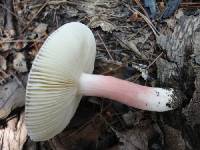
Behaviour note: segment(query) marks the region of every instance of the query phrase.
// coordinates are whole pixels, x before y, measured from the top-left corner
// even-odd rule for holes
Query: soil
[[[106,0],[76,0],[72,1],[62,0],[57,1],[43,0],[24,0],[2,0],[0,4],[0,33],[0,99],[5,103],[10,102],[9,96],[17,92],[16,101],[17,105],[6,112],[2,118],[0,133],[3,136],[7,135],[7,138],[1,138],[0,147],[6,150],[12,142],[14,137],[16,146],[10,149],[39,150],[110,150],[160,150],[164,149],[171,150],[196,150],[200,149],[200,44],[200,9],[193,7],[192,3],[198,3],[195,1],[183,1],[180,6],[173,15],[166,19],[159,19],[162,13],[158,11],[154,19],[149,19],[151,24],[147,24],[135,9],[145,14],[139,6],[134,1]],[[113,76],[143,85],[167,88],[175,88],[178,95],[177,103],[180,107],[172,111],[160,113],[140,110],[106,99],[95,97],[84,97],[75,115],[70,123],[63,132],[48,141],[42,142],[32,142],[28,136],[23,122],[24,108],[21,103],[22,99],[19,95],[24,95],[28,76],[33,60],[46,38],[55,30],[62,25],[73,21],[78,21],[88,25],[95,35],[97,46],[97,52],[94,73]],[[20,90],[17,91],[9,86],[15,79],[20,86]],[[161,12],[163,8],[158,0],[157,4]],[[5,110],[4,105],[0,103],[1,107],[0,112]],[[13,133],[13,138],[9,138],[7,132]],[[22,126],[24,131],[22,135],[21,130]],[[19,128],[11,128],[16,125]],[[8,90],[4,88],[8,86]]]

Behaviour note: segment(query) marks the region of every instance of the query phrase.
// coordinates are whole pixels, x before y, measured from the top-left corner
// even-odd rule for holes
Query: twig
[[[125,41],[121,39],[117,36],[114,34],[112,35],[118,40],[128,49],[134,52],[136,55],[145,60],[147,60],[146,56],[140,53],[141,52],[137,49],[136,45],[132,45],[132,46],[128,43]]]
[[[10,10],[2,4],[0,2],[0,5],[1,7],[9,12],[19,20],[20,20],[20,17],[16,15],[13,11]],[[20,23],[24,23],[22,22],[20,21]]]
[[[129,8],[131,7],[129,6],[123,2],[122,2],[124,6],[128,8],[130,11],[134,13],[135,12],[137,12],[146,22],[152,30],[155,36],[158,37],[160,33],[159,33],[151,21],[143,14],[137,10],[133,8]]]
[[[157,30],[153,24],[147,17],[137,10],[133,8],[132,10],[129,6],[129,8],[133,13],[135,11],[136,12],[143,18],[150,27],[155,35],[158,36],[160,34]]]
[[[122,68],[123,67],[128,66],[125,64],[130,64],[128,63],[132,62],[132,60],[130,61],[128,61],[120,65],[119,65],[111,70],[106,71],[101,73],[101,75],[107,75],[112,72],[116,71]]]
[[[78,3],[67,1],[69,0],[63,0],[59,1],[49,1],[48,4],[51,5],[58,5],[64,3],[70,4],[73,5],[78,5]]]
[[[161,57],[163,53],[162,51],[150,64],[146,67],[147,70]],[[128,78],[126,80],[135,82],[140,78],[141,74],[137,75],[135,78],[135,75]]]
[[[98,36],[102,42],[109,56],[112,60],[113,62],[114,60],[107,47],[105,44],[105,43],[100,35],[98,31],[96,32]]]
[[[152,62],[148,65],[146,69],[148,70],[162,55],[163,53],[162,51]],[[135,79],[134,82],[136,82],[139,78],[141,75],[140,73]],[[128,81],[132,81],[133,80],[133,76],[127,79]]]
[[[38,15],[47,5],[49,1],[49,0],[43,4],[37,12],[31,19],[26,26],[22,29],[21,33],[23,33],[29,26],[32,22]]]
[[[41,42],[41,43],[45,41],[43,40],[39,40],[35,39],[37,40],[12,40],[0,41],[0,44],[5,43],[12,43],[25,42],[39,42],[37,43]]]
[[[164,53],[162,52],[150,63],[147,67],[148,70],[162,55]]]
[[[59,5],[65,3],[71,5],[75,5],[75,6],[80,4],[81,2],[78,3],[69,1],[67,0],[62,0],[58,1],[50,1],[46,4],[51,5]],[[36,4],[38,5],[31,6],[30,9],[34,9],[42,6],[42,4]]]
[[[184,2],[180,4],[180,7],[191,8],[200,8],[200,2],[185,2],[184,4]]]
[[[138,30],[135,34],[128,38],[128,40],[130,40],[134,37],[138,35],[140,33],[141,33],[144,28],[146,28],[147,25],[144,25],[143,27]]]
[[[5,16],[6,20],[6,23],[5,28],[9,34],[10,37],[11,35],[11,37],[15,35],[15,32],[13,24],[13,17],[11,11],[12,13],[12,7],[13,9],[12,4],[12,0],[5,0],[4,5],[6,6],[3,8],[7,8],[6,11],[6,15],[5,13],[6,17]]]
[[[133,11],[139,12],[138,13],[142,18],[143,16],[143,18],[151,28],[155,35],[158,36],[160,34],[159,31],[158,32],[156,28],[153,24],[147,17],[137,10],[133,8]]]
[[[147,17],[149,18],[148,14],[144,8],[141,4],[139,0],[134,0],[137,4],[142,10]]]
[[[125,65],[120,65],[116,67],[111,70],[106,71],[100,74],[105,75],[106,75],[110,73],[118,70],[124,66]]]

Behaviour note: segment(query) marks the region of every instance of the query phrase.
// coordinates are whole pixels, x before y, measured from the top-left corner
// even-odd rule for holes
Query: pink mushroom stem
[[[109,76],[98,75],[90,74],[83,73],[80,78],[79,83],[80,88],[79,90],[80,94],[82,94],[86,96],[94,96],[108,98],[133,107],[145,110],[154,111],[160,111],[158,112],[166,111],[174,109],[174,102],[177,98],[173,89],[154,88],[140,85],[130,82],[113,77]]]

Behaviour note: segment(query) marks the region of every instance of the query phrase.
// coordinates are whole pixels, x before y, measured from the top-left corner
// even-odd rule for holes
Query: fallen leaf
[[[11,47],[11,43],[7,42],[3,42],[6,41],[9,41],[11,39],[3,38],[1,39],[0,40],[1,42],[2,40],[2,43],[0,43],[1,52],[2,51],[4,52],[10,49]]]
[[[24,55],[22,53],[18,52],[18,54],[17,52],[13,61],[13,66],[16,71],[21,72],[27,72],[28,71],[25,59]]]
[[[42,35],[46,32],[47,28],[48,25],[43,23],[41,23],[34,29],[34,33],[35,31],[38,35]]]
[[[116,135],[117,135],[119,139],[122,144],[116,149],[121,150],[148,150],[149,142],[150,140],[156,136],[156,134],[155,130],[154,130],[152,125],[148,124],[150,125],[145,127],[146,128],[139,126],[141,127],[136,127],[132,129],[125,132],[117,132]]]
[[[165,125],[163,129],[164,130],[165,138],[165,144],[166,144],[165,148],[169,150],[185,150],[186,148],[186,144],[181,133],[182,132],[178,130],[169,126]]]
[[[69,17],[74,17],[78,16],[78,10],[70,6],[64,6],[65,9],[64,10]]]
[[[147,80],[149,76],[148,73],[147,66],[142,64],[138,64],[140,65],[133,65],[131,66],[141,72],[141,75],[144,80]]]
[[[25,90],[21,83],[20,82],[15,76],[14,78],[4,85],[1,85],[0,88],[0,118],[4,118],[8,116],[12,110],[18,107],[20,107],[24,105],[25,101]]]
[[[28,137],[27,135],[27,131],[24,119],[25,116],[23,111],[18,118],[18,116],[16,116],[14,117],[7,122],[7,126],[4,128],[0,129],[0,140],[1,150],[20,150],[24,149],[23,147]]]
[[[142,19],[138,14],[139,13],[135,12],[130,16],[129,20],[130,18],[130,21],[134,22],[139,21],[143,20]]]
[[[170,29],[174,29],[176,24],[176,19],[172,18],[168,18],[170,19],[165,19],[165,21]]]
[[[7,68],[6,59],[2,56],[0,54],[0,70],[6,70]]]
[[[129,111],[128,112],[122,115],[122,117],[124,121],[127,126],[133,126],[139,124],[142,119],[144,114],[142,112],[138,111],[135,112]]]
[[[111,23],[108,21],[102,19],[98,17],[93,17],[90,21],[89,27],[90,26],[92,28],[94,28],[101,27],[103,31],[110,32],[111,32],[116,29],[116,26]]]
[[[163,12],[165,8],[165,3],[163,2],[159,2],[158,5],[160,12]]]

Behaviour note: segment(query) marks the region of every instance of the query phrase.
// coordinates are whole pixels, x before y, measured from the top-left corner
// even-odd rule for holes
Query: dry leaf
[[[138,49],[133,41],[132,40],[130,41],[126,41],[127,44],[130,49],[131,47],[131,51],[132,49],[137,55],[141,56],[142,55],[140,51]]]
[[[166,124],[163,128],[165,136],[165,148],[169,150],[185,150],[186,148],[186,144],[183,137],[182,136],[181,131],[171,127],[167,125]]]
[[[12,110],[18,107],[20,107],[24,105],[25,101],[25,90],[20,82],[17,78],[13,78],[13,79],[4,85],[0,86],[0,118],[4,118],[8,116]]]
[[[148,150],[148,146],[150,139],[154,137],[155,131],[153,130],[151,124],[150,126],[145,128],[141,127],[134,128],[125,132],[116,133],[119,139],[122,144],[116,149],[120,150]]]
[[[2,56],[0,54],[0,70],[6,70],[7,68],[6,59]]]
[[[69,17],[74,17],[78,16],[78,10],[70,6],[63,6],[65,9],[64,10],[68,16]]]
[[[38,35],[42,35],[46,32],[47,28],[48,25],[43,23],[41,23],[34,29],[34,33],[35,31]]]
[[[23,146],[25,143],[27,139],[27,130],[25,124],[24,117],[24,113],[21,113],[19,118],[18,116],[17,116],[11,119],[7,122],[7,126],[4,128],[0,129],[0,140],[1,150],[20,150],[24,149]]]
[[[3,42],[7,40],[9,41],[9,39],[5,38],[7,39],[0,39],[2,42],[1,44],[0,42],[0,47],[3,52],[4,52],[10,49],[11,45],[9,42]]]
[[[147,80],[149,76],[148,73],[147,66],[143,64],[138,64],[140,65],[133,65],[131,66],[141,72],[141,75],[144,80]]]
[[[98,17],[93,17],[90,21],[89,27],[90,26],[92,28],[94,28],[101,27],[103,31],[110,32],[111,32],[116,29],[116,26],[111,23],[108,21],[102,19]]]
[[[165,21],[167,24],[169,28],[174,29],[174,28],[176,24],[176,19],[172,18],[168,18],[170,19],[165,19]]]
[[[183,16],[184,16],[183,10],[181,9],[179,9],[175,15],[175,18],[178,19],[179,19]]]
[[[135,12],[130,16],[129,20],[130,18],[130,21],[136,22],[137,21],[141,21],[143,19],[137,14],[139,13]]]
[[[17,52],[13,61],[13,66],[16,71],[21,72],[27,72],[28,71],[25,59],[24,55],[22,53],[18,52],[18,54]]]
[[[138,111],[135,112],[129,111],[128,112],[122,115],[122,117],[124,121],[127,126],[131,126],[139,124],[140,120],[142,120],[144,114],[142,112]]]
[[[110,1],[104,0],[87,0],[85,1],[81,1],[79,7],[78,5],[78,9],[83,11],[87,13],[89,17],[90,16],[97,16],[99,15],[100,17],[100,14],[104,16],[104,17],[106,16],[110,16],[112,13],[114,16],[115,12],[116,8],[117,10],[117,6],[120,6],[120,1],[118,0],[108,0]]]
[[[157,3],[160,4],[158,6],[160,10],[160,12],[163,12],[165,8],[165,4],[166,3],[162,2]]]

